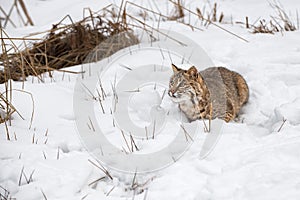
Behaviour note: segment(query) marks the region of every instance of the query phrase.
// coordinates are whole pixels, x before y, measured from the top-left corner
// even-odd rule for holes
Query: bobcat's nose
[[[177,97],[173,94],[175,94],[175,90],[171,89],[168,91],[168,95],[171,97]]]

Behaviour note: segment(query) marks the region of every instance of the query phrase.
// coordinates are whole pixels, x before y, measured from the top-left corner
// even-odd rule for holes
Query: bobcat
[[[192,66],[187,70],[183,70],[172,64],[172,68],[174,73],[170,78],[168,94],[175,103],[179,103],[179,107],[185,114],[189,121],[193,121],[199,119],[209,119],[220,118],[227,122],[228,122],[236,118],[242,106],[248,101],[249,95],[249,90],[246,82],[240,74],[223,67],[211,67],[199,72],[197,71],[196,67]]]

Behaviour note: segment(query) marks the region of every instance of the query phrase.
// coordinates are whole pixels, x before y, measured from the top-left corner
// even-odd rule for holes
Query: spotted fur
[[[249,90],[246,82],[241,75],[233,71],[231,71],[223,67],[211,67],[199,72],[197,70],[194,66],[187,70],[181,69],[172,64],[174,74],[171,76],[169,84],[169,95],[173,101],[179,104],[179,108],[183,111],[189,120],[192,121],[199,119],[220,118],[228,122],[237,117],[242,106],[248,101],[249,95]]]

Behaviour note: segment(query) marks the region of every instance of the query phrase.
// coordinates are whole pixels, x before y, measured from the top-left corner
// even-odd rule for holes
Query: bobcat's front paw
[[[232,120],[234,119],[234,117],[232,113],[228,112],[226,112],[226,115],[223,120],[227,123]]]

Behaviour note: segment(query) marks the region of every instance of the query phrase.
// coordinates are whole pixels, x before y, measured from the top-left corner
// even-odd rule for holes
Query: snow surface
[[[53,80],[45,75],[45,83],[40,83],[36,77],[29,77],[25,83],[25,90],[33,95],[34,105],[29,94],[15,91],[13,95],[13,103],[25,120],[14,114],[9,130],[11,141],[6,140],[5,126],[1,123],[0,146],[0,194],[5,195],[4,188],[9,191],[11,197],[24,200],[53,199],[85,199],[89,200],[100,199],[194,200],[211,199],[256,199],[300,199],[300,35],[300,31],[279,33],[274,35],[252,34],[241,25],[228,23],[221,26],[247,39],[247,43],[211,25],[203,31],[192,31],[189,27],[173,22],[161,22],[160,27],[181,33],[198,43],[207,53],[216,65],[225,66],[242,74],[246,79],[250,89],[250,98],[248,103],[242,110],[239,122],[232,122],[224,125],[222,135],[214,150],[204,160],[198,157],[202,143],[207,133],[199,132],[194,139],[194,143],[184,156],[172,165],[160,171],[136,176],[139,186],[135,192],[131,189],[134,175],[112,171],[113,181],[106,177],[94,183],[98,179],[106,175],[90,162],[97,162],[84,148],[77,133],[73,108],[73,91],[77,75],[54,72]],[[82,18],[82,8],[89,7],[96,11],[112,2],[107,1],[55,0],[44,1],[36,0],[27,0],[26,4],[36,25],[32,27],[7,28],[6,31],[12,36],[23,36],[33,32],[49,29],[52,23],[57,22],[68,13],[76,20]],[[258,17],[266,18],[270,15],[274,15],[274,10],[270,8],[268,1],[253,0],[249,1],[233,0],[218,1],[220,11],[224,12],[226,20],[241,21],[247,16],[254,22]],[[145,123],[149,122],[149,112],[142,102],[146,100],[148,106],[159,102],[159,97],[149,89],[131,99],[132,106],[131,119],[141,120]],[[145,151],[155,151],[174,137],[171,131],[163,137],[158,137],[144,144]],[[134,1],[149,8],[158,6],[161,11],[173,8],[164,1],[145,1]],[[282,2],[285,9],[296,19],[295,11],[300,8],[299,0],[291,0]],[[199,2],[187,1],[186,6],[191,8],[205,4],[209,7],[212,2],[203,1]],[[22,89],[22,83],[14,82],[12,86],[16,89]],[[112,143],[120,144],[125,141],[111,137]],[[9,7],[8,1],[1,0],[1,6]],[[74,71],[80,71],[80,65],[68,69]],[[30,119],[34,107],[34,117],[30,130]],[[166,102],[165,106],[172,106],[172,102]],[[286,121],[278,133],[284,118]],[[120,0],[114,2],[120,5]],[[111,85],[108,81],[103,84]],[[178,115],[174,109],[174,116]],[[1,91],[5,88],[2,84]]]

